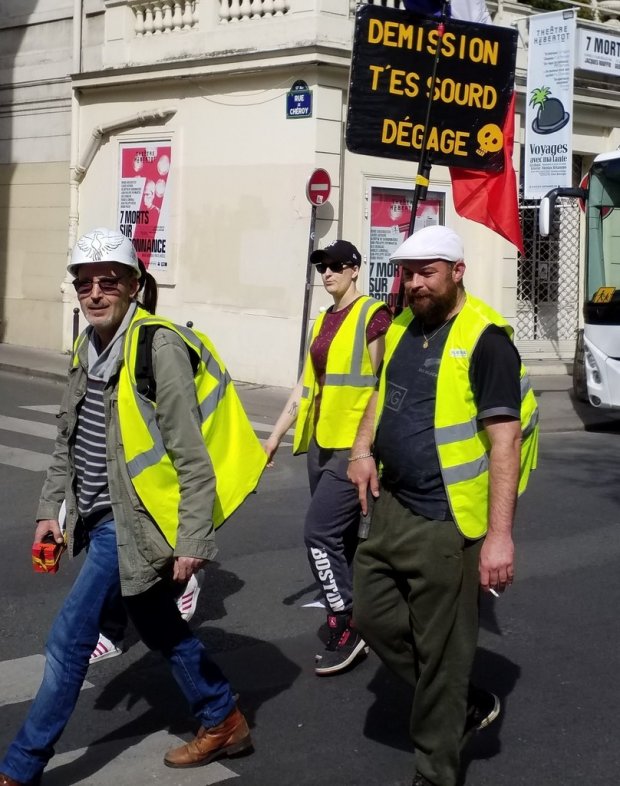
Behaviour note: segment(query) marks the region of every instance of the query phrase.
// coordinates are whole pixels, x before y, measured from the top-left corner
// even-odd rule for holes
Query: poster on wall
[[[620,36],[616,33],[603,33],[594,29],[581,27],[581,22],[577,33],[576,68],[616,76],[620,73]]]
[[[391,309],[395,310],[400,284],[400,268],[389,261],[390,255],[407,237],[411,214],[413,190],[377,187],[373,187],[371,193],[370,236],[369,244],[368,287],[369,295],[388,304]],[[444,194],[439,192],[428,192],[427,199],[419,203],[416,212],[415,230],[444,222]]]
[[[157,278],[169,272],[170,264],[168,248],[169,234],[169,214],[167,197],[171,163],[171,141],[134,142],[120,143],[119,230],[132,240],[138,256],[148,270]]]
[[[576,15],[574,9],[534,15],[529,18],[529,53],[527,83],[527,102],[525,124],[524,195],[526,199],[540,199],[550,190],[557,187],[570,187],[572,183],[572,141],[574,62]]]

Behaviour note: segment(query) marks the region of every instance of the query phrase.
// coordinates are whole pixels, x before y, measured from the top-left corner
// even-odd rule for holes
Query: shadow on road
[[[411,688],[382,665],[378,669],[368,686],[369,691],[375,694],[375,701],[368,711],[364,727],[364,736],[390,747],[414,753],[408,729],[413,693]],[[486,729],[479,732],[468,742],[463,752],[461,785],[465,783],[466,772],[471,762],[478,759],[490,759],[501,751],[500,734],[503,716],[508,707],[508,698],[520,676],[520,667],[501,655],[479,648],[477,652],[471,680],[477,685],[492,691],[500,697],[502,708],[499,718]]]
[[[164,660],[157,654],[149,652],[115,676],[104,686],[94,704],[95,713],[110,712],[109,724],[126,717],[137,704],[148,705],[148,709],[126,721],[105,735],[89,743],[87,750],[78,758],[45,773],[45,786],[68,786],[80,782],[89,782],[89,777],[102,770],[111,762],[146,737],[164,730],[175,736],[189,737],[197,731],[197,722],[190,714],[186,703]],[[261,705],[291,687],[301,672],[300,668],[270,643],[252,637],[230,633],[202,623],[226,617],[224,599],[240,590],[245,584],[234,573],[221,569],[217,563],[212,563],[191,624],[217,663],[222,667],[234,690],[241,692],[239,703],[251,728]],[[125,642],[137,642],[136,633],[131,631]],[[101,715],[91,724],[95,727],[101,723]],[[121,658],[112,664],[122,664]]]
[[[610,410],[597,408],[588,403],[577,398],[572,389],[567,388],[566,381],[562,379],[557,382],[557,387],[550,387],[538,388],[534,382],[534,391],[540,410],[540,422],[542,431],[560,431],[580,429],[596,432],[620,432],[620,410]]]
[[[479,686],[492,691],[501,699],[501,711],[499,716],[489,727],[478,732],[469,740],[464,749],[462,759],[461,777],[458,786],[465,784],[468,767],[473,760],[491,759],[500,753],[501,749],[500,735],[504,717],[509,710],[509,697],[520,677],[521,667],[504,657],[483,648],[478,648],[472,674],[472,682]]]
[[[588,403],[578,400],[571,391],[570,399],[573,409],[583,424],[586,431],[601,432],[610,432],[608,433],[620,432],[620,412],[615,410],[602,410],[592,406]]]
[[[366,737],[393,748],[413,752],[413,746],[408,731],[413,692],[412,688],[383,665],[381,665],[368,685],[368,690],[375,695],[375,700],[367,712],[363,732]]]

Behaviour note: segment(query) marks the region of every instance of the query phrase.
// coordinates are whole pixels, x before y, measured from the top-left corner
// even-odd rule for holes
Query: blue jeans
[[[52,627],[46,646],[46,663],[42,682],[24,723],[0,764],[0,772],[25,783],[37,779],[54,753],[54,745],[60,737],[73,711],[88,669],[90,656],[98,640],[100,619],[108,608],[118,604],[120,596],[120,582],[114,521],[100,523],[90,534],[90,542],[84,564]],[[234,701],[229,684],[208,654],[203,644],[193,635],[177,609],[171,587],[163,580],[143,594],[125,599],[128,612],[142,638],[150,648],[161,651],[171,667],[173,675],[190,705],[191,711],[204,727],[208,728],[219,724],[234,709]]]

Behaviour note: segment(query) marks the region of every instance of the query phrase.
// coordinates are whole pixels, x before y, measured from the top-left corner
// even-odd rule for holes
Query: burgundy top
[[[315,401],[315,423],[318,422],[321,396],[324,383],[329,349],[334,338],[341,325],[359,298],[357,298],[346,307],[338,311],[333,311],[333,306],[328,309],[323,320],[319,333],[310,346],[309,354],[314,367],[315,374],[319,388]],[[390,325],[392,317],[390,310],[386,306],[377,310],[370,320],[366,328],[366,339],[367,345],[386,333]]]

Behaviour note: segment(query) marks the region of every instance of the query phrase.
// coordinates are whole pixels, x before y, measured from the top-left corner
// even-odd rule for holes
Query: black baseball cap
[[[352,264],[357,266],[361,266],[361,256],[357,248],[351,243],[345,240],[335,240],[329,244],[323,249],[314,251],[310,256],[310,263],[315,264],[320,263],[327,259],[344,264]]]

